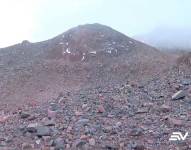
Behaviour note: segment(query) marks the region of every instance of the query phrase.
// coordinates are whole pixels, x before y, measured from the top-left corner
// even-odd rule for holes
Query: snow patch
[[[68,47],[66,50],[66,53],[70,54],[71,52]]]
[[[107,50],[106,52],[111,54],[112,52],[112,50]]]
[[[65,43],[61,42],[58,44],[62,45]]]
[[[133,44],[133,42],[131,41],[128,42],[131,44]]]
[[[67,52],[63,51],[62,54],[65,55],[65,53]]]
[[[85,55],[87,54],[83,53],[83,56],[81,60],[82,62],[85,58]]]
[[[92,51],[88,53],[92,54],[96,54],[98,52],[94,51]]]
[[[82,62],[85,58],[85,57],[84,55],[81,60]]]

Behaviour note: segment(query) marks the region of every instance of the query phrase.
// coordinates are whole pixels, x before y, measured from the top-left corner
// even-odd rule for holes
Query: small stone
[[[125,143],[123,142],[121,143],[120,143],[119,147],[120,145],[120,149],[124,149],[125,145]]]
[[[50,136],[51,135],[51,131],[48,127],[44,126],[39,126],[37,127],[37,131],[36,135],[41,137],[42,136]]]
[[[138,144],[135,142],[130,142],[132,143],[128,144],[128,148],[130,149],[137,150],[145,150],[146,149],[144,145]]]
[[[82,107],[82,109],[86,109],[88,105],[87,104],[83,104]]]
[[[50,140],[47,145],[52,146],[54,145],[54,140]]]
[[[116,116],[112,114],[108,114],[108,118],[112,118]]]
[[[97,109],[97,112],[100,113],[104,113],[105,111],[105,107],[104,109],[103,105],[99,105]]]
[[[78,111],[76,111],[75,114],[77,116],[82,116],[84,114],[82,112]]]
[[[66,149],[70,149],[71,148],[70,144],[66,144]]]
[[[63,150],[65,147],[65,143],[63,139],[62,138],[58,138],[54,140],[53,145],[54,147],[55,145],[55,150]]]
[[[140,128],[134,128],[136,129],[132,129],[130,133],[131,136],[139,136],[143,134],[143,130]]]
[[[30,121],[35,120],[37,117],[33,115],[34,116],[29,116],[28,119]]]
[[[147,113],[148,113],[149,109],[148,111],[148,107],[142,107],[144,108],[139,108],[136,113],[138,114]]]
[[[4,141],[0,141],[0,148],[3,147],[7,146],[7,143]]]
[[[112,132],[113,128],[111,126],[107,126],[103,128],[103,132],[108,133]]]
[[[145,150],[146,149],[144,145],[137,145],[135,148],[135,150]]]
[[[51,150],[51,148],[47,146],[42,146],[42,148],[40,149],[45,150]]]
[[[43,124],[46,126],[55,126],[55,121],[52,119],[45,118],[43,121]]]
[[[68,125],[67,124],[59,123],[57,125],[56,123],[56,127],[60,130],[64,130],[67,129]]]
[[[45,145],[50,146],[53,144],[50,144],[51,138],[50,136],[43,136],[42,138],[45,144]]]
[[[7,136],[2,139],[7,143],[9,143],[13,141],[13,136],[9,135],[11,136]],[[1,142],[1,137],[0,140]]]
[[[87,107],[85,110],[86,112],[90,111],[91,107]]]
[[[129,141],[131,142],[127,145],[128,149],[136,149],[136,148],[138,144],[134,141]]]
[[[91,146],[95,146],[96,142],[94,138],[90,138],[92,139],[89,139],[89,143]]]
[[[48,118],[52,119],[56,118],[56,116],[57,112],[52,110],[48,109]]]
[[[82,140],[87,140],[89,137],[90,136],[84,135],[83,135],[79,138]]]
[[[9,116],[0,116],[0,123],[5,123],[9,118]]]
[[[30,115],[28,112],[20,112],[20,117],[23,119],[25,119],[31,116]]]
[[[178,100],[184,98],[186,96],[186,92],[183,90],[181,90],[177,92],[172,96],[172,100]]]
[[[170,111],[171,109],[172,108],[168,105],[166,104],[162,104],[164,105],[161,105],[160,110],[165,113]]]
[[[117,128],[121,127],[122,125],[122,123],[121,122],[117,122],[115,126]]]
[[[105,149],[110,150],[118,150],[118,147],[112,143],[108,143],[110,144],[105,144],[104,148],[105,146]]]
[[[22,146],[22,150],[33,150],[34,149],[34,145],[26,143],[23,143]]]
[[[37,131],[37,129],[38,123],[32,123],[28,125],[26,129],[27,129],[28,132],[33,133]]]
[[[72,127],[70,126],[69,125],[66,132],[69,133],[72,131]]]
[[[40,139],[39,139],[34,142],[38,145],[39,145],[41,141]]]
[[[89,120],[90,119],[81,119],[77,121],[76,124],[76,125],[80,126],[84,126],[88,124]]]
[[[84,140],[79,140],[79,139],[75,141],[74,146],[76,148],[81,148],[81,150],[86,143]]]
[[[50,104],[50,110],[55,111],[57,111],[59,108],[58,104],[53,102],[51,103]]]
[[[85,126],[85,132],[84,133],[88,135],[94,135],[99,127],[100,130],[102,128],[98,125],[99,126],[91,126],[91,127],[89,126]]]
[[[189,79],[184,79],[182,82],[182,84],[186,86],[186,85],[190,85],[191,84],[191,80]]]
[[[154,104],[150,102],[146,103],[144,103],[143,106],[146,107],[152,107]]]
[[[182,126],[183,124],[182,120],[176,119],[175,118],[171,118],[169,117],[168,119],[170,124],[174,126]]]

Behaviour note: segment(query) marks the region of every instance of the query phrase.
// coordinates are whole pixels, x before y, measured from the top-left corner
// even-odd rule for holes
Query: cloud
[[[0,47],[8,46],[13,44],[21,42],[23,40],[29,40],[36,41],[46,39],[49,34],[50,28],[54,34],[54,29],[56,32],[57,24],[63,25],[64,19],[71,19],[75,20],[77,14],[79,14],[93,8],[98,4],[102,2],[101,0],[0,0]]]
[[[38,15],[36,15],[36,19],[38,20],[37,30],[33,36],[34,42],[38,41],[45,40],[52,37],[58,35],[56,34],[60,34],[68,29],[78,25],[81,24],[89,23],[92,19],[93,18],[99,18],[99,14],[97,12],[96,16],[92,16],[92,11],[96,13],[99,9],[98,8],[102,6],[103,2],[103,0],[39,0],[38,3]]]
[[[142,33],[148,32],[159,26],[180,26],[184,27],[187,26],[191,26],[191,21],[186,18],[190,18],[190,8],[191,4],[190,0],[182,0],[181,2],[178,0],[162,0],[158,1],[148,0],[118,0],[120,1],[112,0],[0,0],[0,47],[6,46],[20,42],[26,39],[34,42],[38,41],[45,40],[63,32],[70,28],[81,24],[98,22],[103,24],[108,25],[130,36]]]
[[[3,1],[5,0],[0,0],[0,20],[1,18],[0,25],[0,47],[6,46],[20,42],[23,40],[28,39],[32,36],[33,32],[35,29],[36,22],[35,17],[35,6],[37,1],[36,0],[30,1],[32,0],[16,0],[18,1],[9,0]]]

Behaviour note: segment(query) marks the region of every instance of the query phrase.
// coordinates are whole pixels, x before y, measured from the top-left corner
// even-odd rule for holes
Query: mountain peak
[[[85,55],[88,53],[94,54],[97,53],[102,53],[114,55],[118,55],[118,54],[123,51],[127,51],[126,52],[134,46],[135,46],[135,42],[134,40],[119,32],[107,26],[99,24],[100,23],[93,23],[95,24],[90,24],[80,25],[71,29],[56,37],[53,40],[56,46],[57,52],[60,50],[63,55],[71,55],[80,54],[83,60],[83,55]],[[53,51],[54,55],[55,53],[55,49]]]

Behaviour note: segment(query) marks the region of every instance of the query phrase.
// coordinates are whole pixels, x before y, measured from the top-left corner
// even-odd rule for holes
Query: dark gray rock
[[[65,144],[64,139],[60,138],[58,138],[53,141],[53,146],[55,146],[55,150],[64,150],[65,148]]]
[[[143,129],[139,128],[135,128],[131,130],[130,135],[133,136],[139,136],[143,134]]]
[[[30,114],[26,112],[20,112],[20,116],[22,119],[26,119],[26,118],[30,117]]]
[[[89,121],[89,119],[81,119],[77,121],[75,125],[75,127],[77,130],[86,125],[88,125]]]
[[[174,94],[173,93],[172,100],[178,100],[184,98],[186,96],[186,92],[183,90],[181,90],[179,91]]]
[[[86,141],[78,139],[77,139],[74,144],[74,148],[81,148],[81,150],[86,143]]]
[[[185,85],[190,85],[191,84],[191,80],[189,79],[184,79],[183,81],[182,79],[182,84]]]
[[[45,126],[55,126],[56,123],[55,122],[53,119],[48,119],[48,118],[44,120],[43,123]]]
[[[51,131],[50,128],[49,128],[45,126],[39,126],[35,129],[37,129],[36,135],[41,137],[42,136],[50,136],[51,135]]]
[[[37,132],[37,128],[38,124],[36,123],[32,123],[28,125],[26,129],[27,131],[28,132],[33,133]]]

